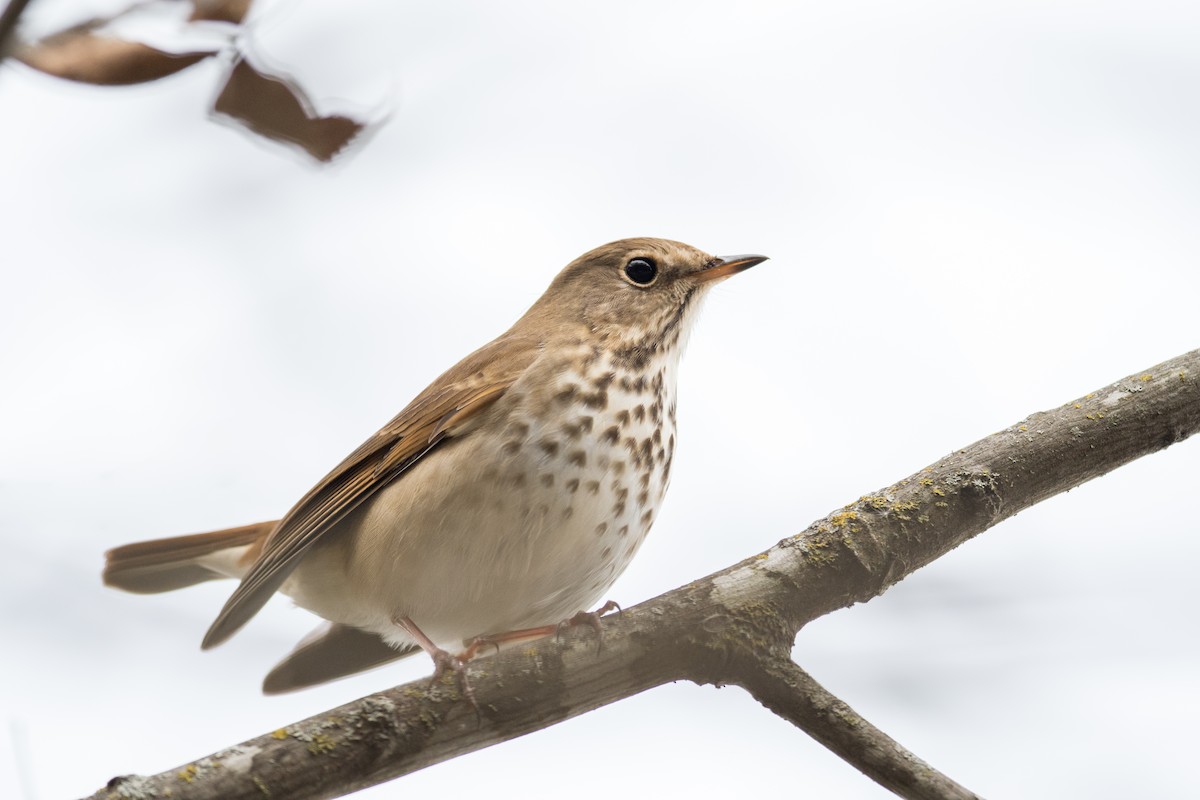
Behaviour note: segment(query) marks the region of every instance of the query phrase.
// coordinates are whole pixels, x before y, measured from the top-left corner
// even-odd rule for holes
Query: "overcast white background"
[[[214,60],[152,85],[118,90],[69,85],[5,63],[0,86],[0,796],[44,800],[88,794],[116,774],[157,772],[431,670],[422,658],[297,695],[262,698],[260,679],[316,621],[280,597],[226,646],[201,654],[198,642],[232,585],[217,583],[154,598],[121,594],[99,585],[103,550],[130,541],[274,518],[443,369],[511,324],[569,259],[608,240],[641,234],[676,238],[715,253],[763,252],[773,259],[714,291],[685,358],[680,390],[681,439],[671,491],[650,540],[610,596],[629,606],[763,549],[828,513],[1034,411],[1058,405],[1200,344],[1200,7],[1193,2],[483,3],[274,2],[258,7],[251,44],[258,55],[305,80],[323,110],[353,110],[388,121],[331,169],[311,169],[286,150],[204,118],[223,66]],[[1200,690],[1195,581],[1200,550],[1195,491],[1200,445],[1187,441],[1021,514],[905,580],[880,599],[814,622],[797,640],[796,660],[885,731],[973,790],[991,798],[1194,798]],[[368,799],[470,792],[492,797],[783,796],[878,798],[886,793],[741,692],[679,683],[360,794]],[[78,14],[80,4],[40,0],[27,18],[42,33]]]

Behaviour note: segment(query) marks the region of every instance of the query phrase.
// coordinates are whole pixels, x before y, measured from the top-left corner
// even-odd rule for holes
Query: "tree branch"
[[[758,663],[753,671],[741,680],[741,684],[764,706],[808,733],[828,748],[881,785],[902,797],[924,800],[981,800],[978,796],[937,771],[864,719],[789,659],[776,662]]]
[[[621,618],[608,617],[603,651],[574,633],[565,647],[548,641],[471,663],[472,682],[480,707],[479,719],[449,683],[429,689],[420,681],[384,691],[157,776],[116,778],[93,798],[165,796],[180,800],[194,798],[335,797],[555,723],[672,680],[743,685],[881,783],[909,797],[961,797],[944,792],[965,791],[942,776],[929,776],[929,795],[904,783],[903,751],[872,728],[855,725],[820,709],[837,700],[783,668],[798,630],[811,619],[871,597],[989,527],[1046,498],[1190,436],[1200,428],[1200,353],[1199,349],[1136,374],[1061,407],[1034,415],[961,450],[881,491],[863,497],[763,553],[628,610]],[[809,700],[801,702],[783,692],[808,691]],[[778,675],[765,679],[763,664],[774,665]]]

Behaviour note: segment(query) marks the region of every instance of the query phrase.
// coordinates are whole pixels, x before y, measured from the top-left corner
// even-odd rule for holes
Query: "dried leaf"
[[[50,75],[70,80],[97,85],[128,85],[152,81],[175,73],[211,55],[214,51],[173,54],[136,42],[96,35],[94,29],[104,22],[93,21],[60,32],[33,44],[20,45],[13,56],[28,66]]]
[[[193,0],[194,9],[189,18],[192,21],[202,20],[227,22],[236,24],[241,23],[250,7],[252,0]]]
[[[317,116],[303,92],[290,81],[261,73],[243,58],[234,64],[214,105],[214,111],[235,118],[256,133],[265,137],[298,145],[315,158],[327,163],[364,127],[362,123],[344,116]]]

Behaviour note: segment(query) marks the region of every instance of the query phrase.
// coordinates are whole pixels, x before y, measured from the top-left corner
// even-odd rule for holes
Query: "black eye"
[[[627,263],[624,270],[627,277],[634,283],[640,285],[647,285],[654,281],[658,272],[657,268],[653,261],[645,258],[634,258]]]

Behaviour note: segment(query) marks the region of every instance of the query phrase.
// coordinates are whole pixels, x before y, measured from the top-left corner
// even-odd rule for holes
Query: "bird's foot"
[[[603,648],[603,626],[601,622],[601,616],[615,609],[619,614],[623,614],[623,609],[614,601],[608,600],[597,611],[581,611],[570,618],[559,623],[556,627],[556,637],[561,637],[562,630],[582,625],[587,625],[595,631],[598,643],[598,654]]]
[[[467,664],[478,648],[474,643],[460,654],[452,654],[438,646],[407,616],[395,618],[396,624],[403,628],[430,657],[434,661],[435,669],[430,682],[430,689],[448,672],[456,675],[460,692],[467,700],[478,718],[480,718],[480,710],[468,675]]]
[[[467,664],[473,656],[473,652],[464,651],[458,654],[452,654],[441,648],[437,648],[429,654],[435,663],[435,668],[430,684],[430,689],[447,674],[451,673],[455,675],[460,692],[475,712],[477,717],[481,716],[480,711],[468,673]]]

